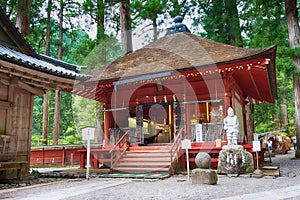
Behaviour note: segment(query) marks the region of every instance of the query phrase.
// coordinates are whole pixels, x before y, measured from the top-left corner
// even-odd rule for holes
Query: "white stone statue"
[[[239,130],[239,123],[236,115],[234,115],[234,112],[232,108],[230,106],[227,111],[228,116],[224,118],[224,129],[226,132],[227,136],[228,146],[235,145],[237,145],[237,138]]]

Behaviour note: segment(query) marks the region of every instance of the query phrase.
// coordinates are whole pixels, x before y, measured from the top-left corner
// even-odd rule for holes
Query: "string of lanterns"
[[[205,76],[210,75],[221,74],[227,72],[233,72],[239,70],[247,70],[249,71],[254,68],[261,69],[265,70],[267,68],[261,63],[263,62],[258,61],[257,63],[253,64],[252,63],[244,65],[240,65],[232,67],[219,68],[213,69],[205,69],[207,70],[199,69],[195,69],[193,70],[194,72],[183,74],[179,72],[176,74],[169,76],[158,78],[144,80],[133,82],[123,84],[125,85],[130,85],[140,83],[140,84],[144,84],[155,83],[159,81],[164,81],[180,79],[201,76]],[[113,87],[113,85],[109,83],[104,83],[106,84],[99,84],[98,87],[100,89],[109,88]],[[263,64],[268,64],[270,60],[271,59],[265,59],[265,63]]]

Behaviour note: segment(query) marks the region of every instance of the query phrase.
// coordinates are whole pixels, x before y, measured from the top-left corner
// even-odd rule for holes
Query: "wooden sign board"
[[[82,129],[82,140],[93,140],[94,138],[95,127],[86,127]]]
[[[221,147],[222,145],[221,146],[222,140],[220,139],[216,139],[216,147]]]
[[[253,151],[258,151],[256,152],[261,151],[261,145],[260,141],[253,141]]]

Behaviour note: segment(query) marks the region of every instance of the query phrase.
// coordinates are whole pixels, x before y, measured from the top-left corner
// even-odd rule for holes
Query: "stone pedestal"
[[[192,170],[191,179],[192,184],[206,184],[213,185],[217,184],[218,178],[217,179],[217,174],[215,170],[207,169],[203,169],[197,168]]]
[[[233,145],[231,146],[227,146],[223,148],[222,149],[219,154],[218,160],[218,164],[217,173],[222,174],[240,174],[251,173],[254,171],[253,158],[252,154],[243,149],[243,147],[238,145]]]

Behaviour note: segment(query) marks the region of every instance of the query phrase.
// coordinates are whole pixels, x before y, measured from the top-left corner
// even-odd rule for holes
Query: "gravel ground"
[[[4,190],[0,190],[0,199],[64,199],[80,200],[95,199],[103,199],[107,200],[122,199],[137,200],[143,199],[147,200],[174,199],[198,199],[215,199],[224,198],[233,199],[233,196],[251,194],[263,194],[262,199],[300,199],[300,190],[298,194],[293,194],[291,198],[287,195],[283,198],[276,197],[278,191],[276,189],[288,188],[292,189],[300,186],[300,159],[292,159],[295,153],[291,150],[288,154],[272,156],[272,165],[280,166],[280,177],[266,176],[259,178],[254,178],[249,176],[231,177],[220,175],[218,177],[218,183],[215,185],[207,185],[203,184],[197,185],[193,185],[187,181],[187,177],[183,175],[175,175],[164,180],[127,179],[92,178],[88,181],[84,179],[77,179],[49,184]],[[235,199],[242,199],[240,197]],[[245,200],[248,198],[242,198]],[[38,196],[40,194],[44,195]]]

